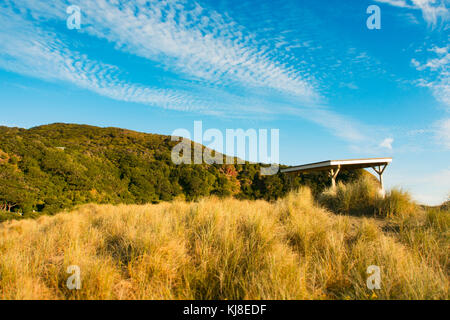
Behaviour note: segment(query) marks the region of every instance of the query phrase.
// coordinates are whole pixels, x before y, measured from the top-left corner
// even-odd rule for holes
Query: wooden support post
[[[338,166],[335,171],[335,169],[330,169],[330,174],[332,186],[332,189],[335,189],[336,187],[336,178],[340,170],[340,166]]]
[[[380,186],[380,194],[384,199],[385,195],[385,191],[383,183],[383,178],[382,176],[387,166],[387,164],[382,165],[384,166],[378,166],[378,168],[376,167],[372,167],[374,171],[378,174],[379,178]]]
[[[335,189],[336,185],[334,175],[334,169],[331,169],[330,171],[331,185],[332,189]]]

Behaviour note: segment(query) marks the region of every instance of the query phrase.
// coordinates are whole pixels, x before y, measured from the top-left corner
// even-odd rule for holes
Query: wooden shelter
[[[383,196],[385,192],[383,184],[383,174],[387,166],[392,162],[392,158],[369,158],[367,159],[359,159],[337,160],[330,160],[319,162],[290,167],[285,169],[281,169],[281,173],[305,173],[317,171],[328,171],[331,179],[331,184],[334,189],[336,185],[336,178],[340,170],[349,170],[367,168],[371,168],[377,173],[379,177],[380,187],[380,192]]]

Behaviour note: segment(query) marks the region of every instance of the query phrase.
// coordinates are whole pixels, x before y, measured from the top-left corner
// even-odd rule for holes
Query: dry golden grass
[[[399,189],[393,189],[387,192],[384,198],[381,197],[379,191],[379,185],[370,175],[366,175],[356,181],[348,184],[338,183],[335,189],[331,188],[322,193],[319,197],[319,202],[326,207],[336,213],[360,216],[378,216],[392,218],[404,218],[407,216],[414,216],[420,211],[418,206],[411,200],[410,194]]]
[[[368,265],[378,265],[381,269],[381,289],[374,292],[379,299],[449,299],[449,277],[448,253],[449,245],[449,213],[435,210],[430,212],[418,211],[416,215],[379,220],[336,215],[318,207],[308,189],[303,189],[275,202],[208,198],[195,203],[177,202],[137,206],[85,205],[74,212],[42,217],[35,220],[11,221],[0,224],[0,299],[369,299],[375,297],[366,285]],[[78,265],[81,270],[82,286],[80,290],[68,290],[65,283],[70,275],[65,271],[69,265]]]

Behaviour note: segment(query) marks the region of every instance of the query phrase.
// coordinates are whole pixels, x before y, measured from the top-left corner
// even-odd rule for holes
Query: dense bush
[[[212,165],[174,165],[171,160],[171,151],[176,142],[172,142],[169,136],[141,133],[115,128],[101,128],[83,125],[61,124],[54,124],[27,129],[0,127],[0,210],[24,213],[39,212],[54,213],[66,208],[85,203],[135,204],[154,203],[176,199],[195,200],[203,196],[214,195],[220,197],[233,196],[240,199],[260,199],[273,200],[302,185],[308,185],[316,195],[329,185],[329,179],[325,173],[300,176],[290,176],[279,173],[273,176],[260,176],[260,164]],[[340,174],[341,181],[350,181],[359,176],[360,171]]]

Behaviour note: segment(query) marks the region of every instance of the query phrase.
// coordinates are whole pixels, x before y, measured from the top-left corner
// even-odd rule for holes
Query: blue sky
[[[146,132],[170,134],[176,129],[183,128],[193,131],[194,120],[202,120],[204,129],[280,129],[280,163],[292,165],[331,159],[391,156],[395,159],[384,175],[388,187],[399,186],[411,192],[420,203],[437,204],[445,200],[450,192],[450,25],[450,0],[362,0],[344,1],[288,0],[148,1],[64,0],[46,1],[5,0],[0,3],[0,125],[28,127],[55,122],[80,123],[103,126],[115,126]],[[68,5],[77,5],[82,10],[81,29],[69,30],[66,25]],[[368,30],[366,8],[374,4],[381,8],[381,30]]]

